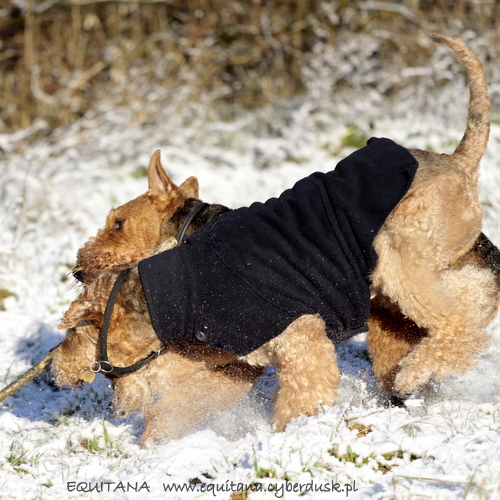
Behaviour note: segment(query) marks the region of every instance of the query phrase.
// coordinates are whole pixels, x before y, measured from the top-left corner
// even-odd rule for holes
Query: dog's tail
[[[486,150],[490,129],[490,119],[491,109],[485,72],[480,61],[461,39],[453,38],[431,32],[430,37],[437,43],[445,44],[458,54],[465,66],[468,75],[470,98],[466,130],[458,146],[453,154],[461,157],[460,165],[466,170],[472,174],[477,172],[480,161]]]

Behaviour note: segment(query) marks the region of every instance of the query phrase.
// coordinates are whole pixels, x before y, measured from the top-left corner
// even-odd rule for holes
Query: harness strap
[[[107,351],[107,343],[108,333],[112,312],[120,289],[124,281],[132,268],[127,268],[120,273],[113,286],[105,311],[99,337],[99,349],[100,361],[92,363],[90,369],[96,372],[101,372],[105,374],[124,375],[138,370],[151,360],[160,355],[161,350],[152,352],[146,357],[127,367],[116,367],[109,362]]]
[[[104,313],[103,320],[99,336],[99,361],[95,361],[90,364],[90,370],[95,373],[100,372],[106,375],[125,375],[137,371],[153,359],[159,356],[162,350],[152,352],[146,357],[127,367],[116,367],[109,362],[107,350],[107,340],[111,317],[121,286],[131,270],[131,268],[126,268],[120,273],[113,286]],[[199,203],[192,211],[186,219],[177,236],[178,246],[184,242],[185,235],[189,227],[196,217],[209,204],[205,203]]]
[[[131,268],[127,268],[120,273],[114,284],[109,297],[104,314],[100,335],[100,340],[99,353],[101,362],[108,362],[107,349],[107,339],[111,316],[113,309],[115,303],[122,284],[130,272]]]
[[[205,207],[209,206],[209,204],[204,202],[197,205],[191,212],[186,219],[178,234],[177,238],[178,246],[184,243],[185,235],[189,227],[196,217]]]

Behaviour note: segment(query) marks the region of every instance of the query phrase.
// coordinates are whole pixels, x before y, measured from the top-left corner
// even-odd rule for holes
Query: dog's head
[[[148,189],[146,193],[119,207],[111,210],[107,218],[105,227],[99,230],[96,236],[90,239],[78,252],[76,266],[73,271],[75,278],[86,284],[92,282],[102,271],[114,266],[132,264],[146,257],[163,241],[174,234],[164,234],[164,221],[171,218],[173,214],[183,207],[188,199],[198,199],[198,180],[192,176],[179,186],[175,185],[166,174],[160,162],[160,153],[158,149],[154,154],[150,162],[148,170]]]
[[[103,272],[89,286],[85,287],[80,296],[71,303],[68,310],[58,326],[59,329],[68,329],[66,338],[56,350],[53,363],[57,384],[74,386],[82,383],[82,376],[89,368],[91,363],[98,360],[99,343],[99,335],[107,302],[116,279],[124,267],[118,267]],[[163,345],[156,335],[151,325],[147,307],[136,267],[133,267],[122,287],[114,306],[109,328],[107,342],[109,361],[116,366],[128,366],[145,357],[153,351],[158,351]]]
[[[78,298],[73,301],[58,327],[60,329],[67,329],[66,337],[54,352],[52,367],[55,375],[55,379],[58,386],[80,386],[83,382],[84,373],[89,370],[90,364],[98,359],[98,340],[106,303],[104,297],[109,287],[111,291],[112,277],[109,273],[107,275],[103,274],[103,280],[97,280],[83,291]]]
[[[54,350],[52,364],[52,369],[56,382],[59,387],[67,386],[76,387],[82,385],[84,381],[82,377],[89,368],[90,364],[97,359],[98,352],[97,343],[99,334],[99,330],[93,322],[87,322],[81,321],[77,327],[68,329],[66,337],[60,345]]]

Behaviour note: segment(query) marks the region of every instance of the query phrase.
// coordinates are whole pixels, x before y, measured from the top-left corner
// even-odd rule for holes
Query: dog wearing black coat
[[[255,364],[277,363],[280,370],[280,389],[275,414],[280,415],[281,401],[284,402],[281,421],[276,419],[279,428],[281,423],[286,423],[291,417],[301,413],[310,414],[317,406],[318,399],[330,402],[338,384],[338,372],[327,368],[335,365],[334,351],[326,344],[321,344],[321,338],[332,344],[325,335],[325,326],[322,319],[316,315],[305,314],[291,323],[284,333],[261,348],[244,357],[246,361]],[[474,205],[477,201],[474,197],[474,184],[469,190],[471,206],[469,221],[464,218],[463,234],[459,233],[461,240],[455,242],[452,256],[443,260],[446,282],[449,290],[454,294],[471,284],[471,289],[476,291],[468,298],[475,303],[477,320],[475,324],[482,330],[494,313],[498,305],[498,282],[485,256],[484,245],[478,242],[477,217],[478,212]],[[403,335],[391,342],[379,342],[380,336],[369,334],[370,350],[374,359],[374,366],[377,366],[377,359],[381,360],[376,371],[379,377],[394,381],[399,370],[400,360],[404,361],[409,353],[418,353],[421,345],[435,342],[436,337],[428,321],[425,328],[416,327],[412,337]],[[114,277],[116,277],[116,271],[112,271],[99,277],[72,306],[61,325],[76,326],[79,319],[89,319],[98,323],[102,318],[102,309]],[[143,326],[141,342],[161,345],[151,328],[147,316],[150,311],[146,308],[142,317],[139,313],[134,316],[129,309],[135,300],[145,304],[145,298],[141,296],[141,287],[137,286],[139,276],[136,270],[131,273],[130,282],[125,284],[124,294],[131,293],[127,300],[118,301],[117,310],[124,315],[116,317],[124,324],[115,326],[118,340],[115,345],[119,350],[122,345],[119,334],[121,328],[124,334],[126,321],[138,320]],[[440,162],[453,168],[456,162],[460,163],[460,155],[449,158],[424,152],[412,151],[420,160],[421,165],[419,171],[423,168],[423,174],[417,177],[417,186],[411,188],[406,198],[396,208],[394,214],[403,214],[410,206],[413,211],[412,218],[427,207],[418,207],[416,213],[413,202],[421,184],[426,185],[425,194],[431,193],[433,175],[437,173],[433,169],[433,161],[437,166]],[[481,77],[482,68],[461,41],[443,37],[437,40],[448,44],[461,55],[468,66],[471,83],[471,95],[474,88],[480,99],[475,96],[471,97],[471,109],[475,109],[471,117],[481,117],[481,123],[487,122],[488,108],[483,104],[488,101],[481,98],[484,94],[484,73]],[[472,336],[472,341],[476,347],[461,353],[461,361],[449,363],[445,361],[439,373],[429,370],[427,379],[417,378],[410,389],[415,389],[435,374],[440,377],[459,372],[470,365],[475,353],[485,343],[485,336],[481,334]],[[379,311],[381,303],[386,311],[398,309],[398,296],[383,295],[391,288],[384,285],[383,274],[384,265],[378,265],[373,275],[375,285],[372,289]],[[484,136],[488,134],[473,121],[469,121],[467,132],[458,151],[466,150],[471,147],[479,152],[479,159],[481,154],[481,148],[485,147]],[[384,247],[380,247],[380,242],[387,241],[387,236],[392,234],[387,228],[392,228],[392,213],[378,234],[382,236],[375,241],[377,253],[382,254],[385,262]],[[307,329],[311,332],[318,331],[317,335],[311,334],[311,338],[318,338],[317,342],[310,344],[305,343],[301,346],[300,333]],[[304,359],[310,359],[315,363],[317,358],[329,360],[324,366],[326,370],[315,366],[309,371],[309,365],[305,366]],[[311,383],[315,376],[319,378],[322,372],[325,376],[317,386],[326,385],[332,390],[315,392],[315,385]],[[196,338],[207,340],[206,333],[196,327],[189,333]],[[445,193],[450,189],[460,197],[463,193],[457,185],[443,187]],[[116,220],[113,228],[118,234],[123,225],[123,220]],[[412,225],[403,223],[402,227],[391,229],[394,235],[401,234],[400,230]],[[306,393],[311,395],[310,401],[316,398],[316,402],[310,405],[304,403]],[[376,345],[387,347],[391,355],[385,355]],[[314,345],[322,345],[321,351],[309,351],[308,344],[313,349]],[[378,318],[372,314],[369,325],[377,324]],[[297,373],[304,373],[303,382],[297,382]],[[287,381],[286,368],[290,367],[291,378]],[[476,155],[471,167],[477,166],[479,160]],[[234,346],[235,351],[243,352],[240,347]],[[433,198],[426,200],[431,207]],[[392,273],[388,272],[388,284]],[[457,309],[452,309],[449,313],[454,314]],[[238,279],[245,281],[245,277],[239,276]],[[385,326],[380,329],[383,335]],[[133,297],[132,292],[140,294]],[[475,240],[477,245],[471,247]],[[332,327],[328,325],[331,335]],[[425,242],[425,234],[421,240]],[[366,300],[361,303],[366,306]],[[426,359],[421,359],[424,365]],[[410,280],[407,287],[412,285]],[[379,320],[378,325],[384,324]],[[449,173],[453,177],[453,170]],[[438,174],[437,181],[441,181]],[[453,198],[447,202],[454,202]],[[205,326],[202,320],[201,327]],[[473,312],[468,308],[469,314]],[[128,355],[133,357],[133,352]],[[396,387],[401,393],[401,388]],[[271,304],[274,308],[277,304]],[[406,392],[406,387],[402,387]]]

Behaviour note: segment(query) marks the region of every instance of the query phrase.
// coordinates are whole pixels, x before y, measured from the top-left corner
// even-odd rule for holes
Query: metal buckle
[[[95,372],[93,373],[98,373],[100,370],[100,363],[98,361],[94,361],[90,363],[89,367],[90,371]],[[94,368],[94,365],[97,365],[97,368]]]
[[[89,368],[91,372],[98,373],[100,372],[105,373],[112,373],[113,369],[113,366],[107,361],[94,361],[90,363]],[[108,367],[106,370],[103,366],[105,363]]]

